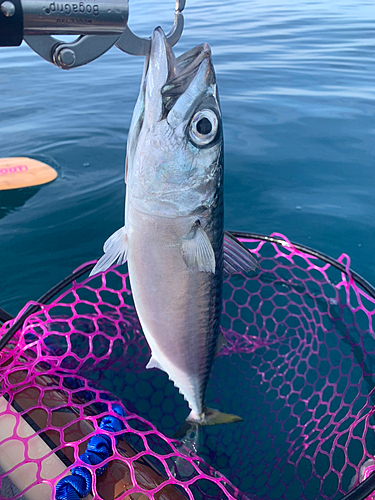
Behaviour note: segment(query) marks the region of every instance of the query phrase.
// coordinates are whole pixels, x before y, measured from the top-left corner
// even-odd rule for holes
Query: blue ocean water
[[[322,1],[240,0],[236,2],[187,0],[185,12],[186,29],[175,50],[178,54],[204,41],[211,45],[219,85],[224,123],[225,147],[225,213],[226,228],[263,233],[282,232],[292,240],[313,247],[335,257],[346,251],[351,257],[353,268],[375,285],[375,265],[373,261],[375,160],[374,132],[375,94],[375,4],[371,1],[328,0]],[[58,171],[57,181],[39,188],[0,193],[0,306],[14,314],[29,300],[34,300],[84,262],[99,257],[104,240],[123,224],[125,186],[123,181],[126,138],[142,72],[143,59],[127,55],[114,48],[98,60],[84,67],[66,72],[46,63],[25,44],[19,48],[0,48],[0,156],[30,156],[49,163]],[[159,24],[168,32],[173,22],[174,1],[130,0],[130,26],[139,34],[146,36]]]
[[[299,0],[287,3],[280,0],[241,0],[234,2],[188,0],[185,11],[186,28],[175,52],[180,53],[204,41],[211,45],[217,74],[224,120],[225,148],[225,215],[227,228],[268,234],[277,231],[286,234],[291,240],[306,244],[336,257],[345,252],[352,256],[352,268],[375,284],[374,245],[374,222],[375,149],[374,142],[375,80],[374,48],[375,42],[375,6],[372,1],[330,0]],[[49,163],[58,171],[57,181],[39,188],[0,193],[0,306],[15,314],[28,300],[37,298],[83,262],[99,257],[104,239],[122,225],[124,208],[124,164],[126,137],[142,71],[143,59],[128,55],[115,48],[88,66],[65,72],[42,60],[25,43],[21,47],[0,49],[0,156],[30,156]],[[148,36],[157,24],[167,31],[172,27],[174,4],[173,0],[143,1],[130,3],[129,25],[139,34]]]

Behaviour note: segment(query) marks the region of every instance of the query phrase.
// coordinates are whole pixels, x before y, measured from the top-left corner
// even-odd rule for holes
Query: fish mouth
[[[203,43],[189,50],[176,58],[172,49],[169,45],[162,28],[158,27],[154,31],[152,36],[151,51],[149,59],[147,73],[150,73],[150,68],[160,68],[165,67],[167,70],[164,76],[164,81],[159,81],[159,91],[161,96],[163,108],[162,118],[166,117],[180,96],[184,94],[196,76],[200,67],[205,64],[204,79],[204,85],[207,87],[216,83],[215,74],[211,59],[211,49],[207,43]],[[153,46],[159,47],[158,50],[153,50]]]
[[[180,96],[186,91],[196,75],[203,61],[211,61],[211,49],[207,43],[203,43],[179,56],[176,60],[175,70],[175,74],[168,75],[168,80],[162,88],[161,91],[165,113],[169,111]],[[214,71],[209,71],[206,77],[206,84],[207,86],[215,83],[215,76]]]

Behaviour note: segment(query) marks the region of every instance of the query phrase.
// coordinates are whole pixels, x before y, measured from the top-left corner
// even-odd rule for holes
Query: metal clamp
[[[24,39],[33,50],[45,59],[63,69],[68,69],[84,65],[99,57],[115,44],[126,27],[128,18],[128,0],[22,0],[23,14],[24,12],[23,27]],[[77,39],[71,43],[61,41],[51,35],[77,35]]]
[[[63,69],[70,69],[84,65],[98,58],[115,44],[122,50],[130,54],[143,56],[149,53],[151,45],[151,38],[142,38],[135,35],[127,25],[128,15],[128,0],[64,0],[21,0],[24,16],[24,39],[32,49],[44,59]],[[184,19],[182,14],[186,0],[176,0],[174,25],[166,38],[171,46],[175,45],[181,37],[184,25]],[[79,35],[75,41],[68,43],[51,36],[58,34]]]
[[[87,64],[99,57],[112,47],[116,42],[120,35],[84,35],[80,37],[72,43],[65,43],[51,36],[45,35],[30,35],[23,38],[33,50],[43,58],[48,61],[63,69],[69,69]]]
[[[151,46],[151,37],[147,38],[142,38],[133,33],[131,29],[127,26],[123,33],[115,45],[125,52],[132,55],[143,56],[149,54]],[[182,34],[184,26],[184,18],[182,12],[185,6],[186,0],[176,0],[175,11],[175,17],[173,26],[170,32],[165,37],[172,48],[178,41]]]

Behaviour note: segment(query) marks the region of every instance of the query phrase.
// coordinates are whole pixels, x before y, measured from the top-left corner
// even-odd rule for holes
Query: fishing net
[[[282,235],[277,243],[251,238],[241,238],[259,259],[260,270],[250,275],[234,275],[225,279],[222,325],[226,343],[215,362],[207,393],[208,406],[243,416],[243,422],[204,428],[181,443],[171,438],[188,415],[187,404],[163,371],[145,369],[150,353],[135,312],[125,266],[114,268],[99,276],[76,281],[51,303],[29,316],[21,329],[0,355],[0,498],[55,499],[57,483],[78,466],[87,468],[92,481],[92,494],[86,498],[139,500],[220,499],[331,499],[339,499],[375,469],[374,396],[375,341],[373,334],[375,301],[356,284],[349,269],[349,258],[344,254],[337,260],[339,268],[294,246]],[[108,436],[111,450],[108,457],[90,466],[82,458],[90,440],[99,434]],[[121,424],[117,430],[103,427],[106,418],[114,415]],[[11,326],[13,320],[3,325],[1,335]]]

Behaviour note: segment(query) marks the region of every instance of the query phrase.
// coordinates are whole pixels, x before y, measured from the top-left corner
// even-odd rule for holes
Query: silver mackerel
[[[103,271],[113,264],[127,262],[134,301],[143,330],[152,352],[148,367],[164,370],[185,398],[192,410],[187,420],[203,424],[211,424],[237,421],[240,417],[205,408],[205,394],[213,363],[222,342],[220,330],[223,274],[227,272],[247,271],[257,266],[251,254],[223,229],[223,145],[221,115],[215,75],[209,45],[203,44],[187,52],[176,59],[160,27],[153,32],[150,55],[146,59],[139,97],[135,107],[128,137],[125,180],[127,187],[125,210],[125,226],[112,235],[104,245],[104,254],[91,274]]]

